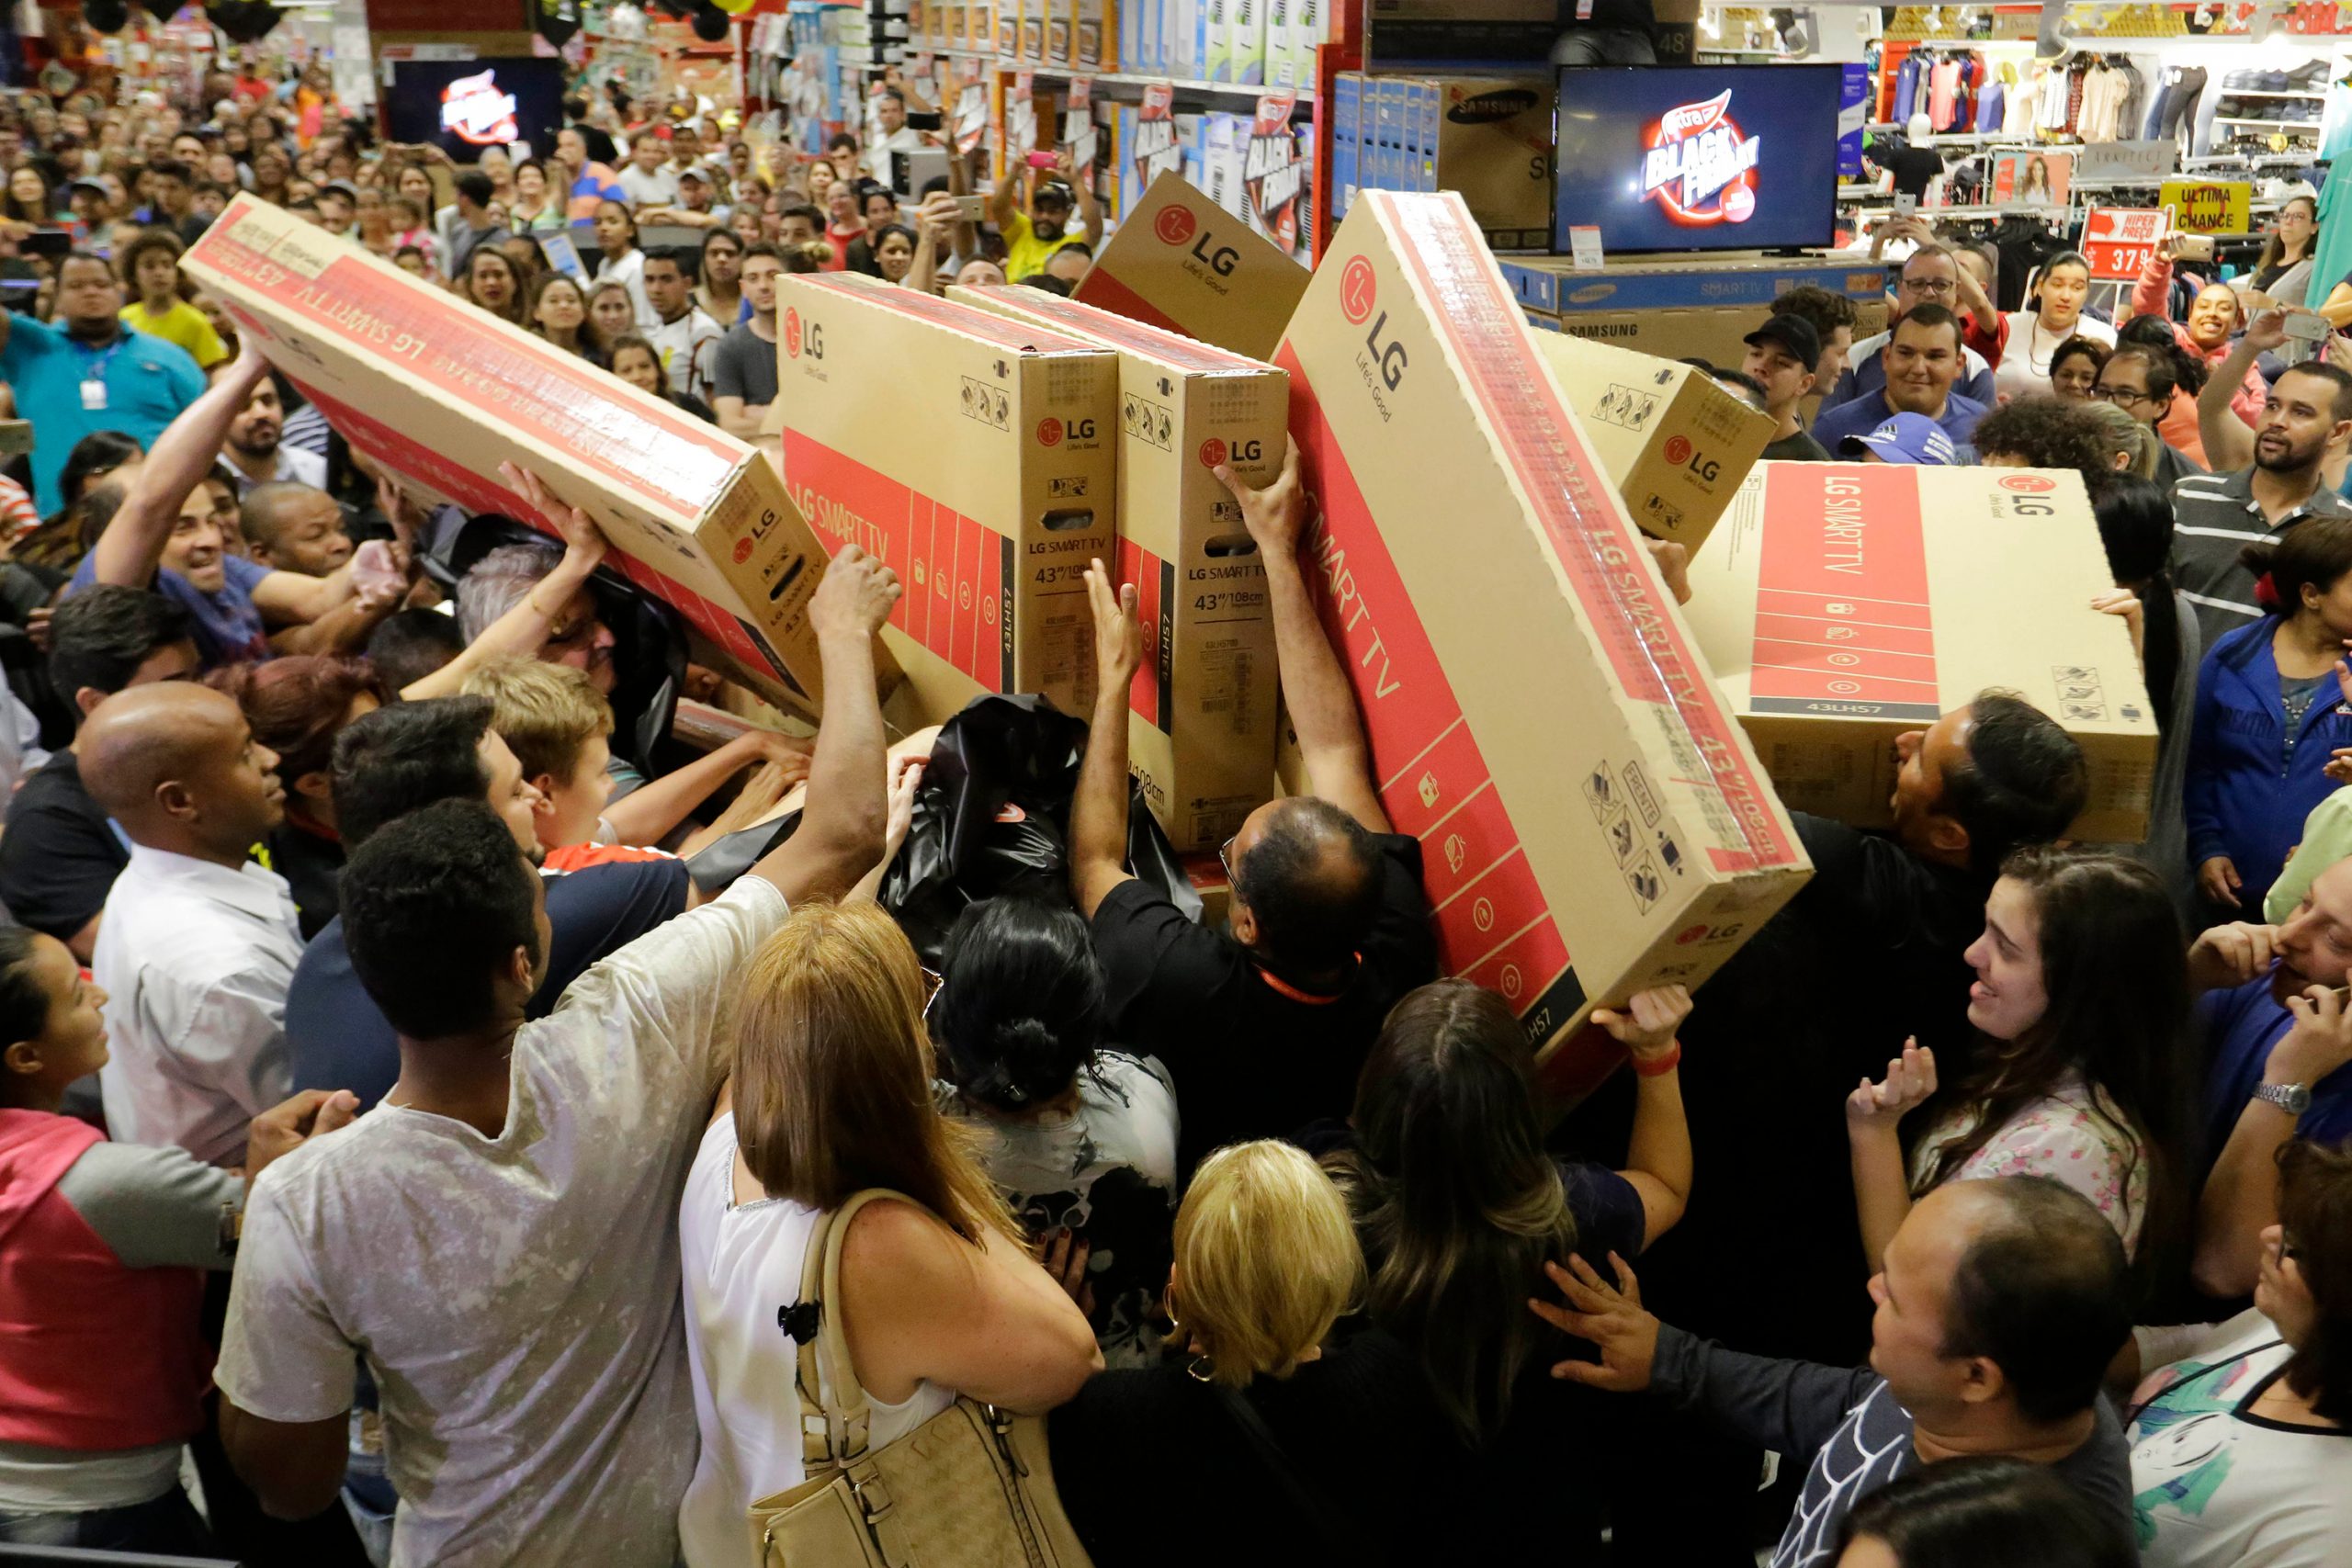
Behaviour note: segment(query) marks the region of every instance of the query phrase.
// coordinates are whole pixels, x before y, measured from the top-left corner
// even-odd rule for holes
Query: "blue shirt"
[[[231,663],[265,660],[271,656],[263,619],[252,598],[254,585],[272,573],[268,570],[238,556],[223,557],[226,585],[218,592],[205,592],[173,570],[158,567],[153,584],[154,591],[187,610],[195,623],[195,638],[201,661],[207,669]],[[84,557],[65,592],[68,598],[95,584],[95,553]]]
[[[1867,434],[1894,416],[1894,411],[1888,406],[1882,389],[1818,413],[1812,428],[1813,437],[1829,451],[1834,460],[1847,461],[1838,445],[1845,436]],[[1986,406],[1954,390],[1948,396],[1944,414],[1936,422],[1956,446],[1966,446]]]
[[[176,344],[125,326],[110,345],[101,348],[77,342],[60,327],[12,312],[6,344],[0,348],[0,374],[15,389],[17,409],[34,426],[35,445],[31,458],[37,507],[46,515],[62,505],[58,481],[70,452],[84,436],[101,431],[122,432],[148,449],[172,420],[204,392],[206,380],[193,358]],[[104,409],[85,408],[83,385],[96,379],[107,387]]]
[[[2268,975],[2233,989],[2209,993],[2199,1003],[2210,1066],[2205,1092],[2205,1140],[2199,1160],[2199,1187],[2219,1156],[2252,1093],[2262,1081],[2268,1056],[2293,1021],[2290,1011],[2272,998]],[[2352,1064],[2346,1064],[2311,1086],[2312,1102],[2298,1122],[2299,1137],[2332,1145],[2352,1136]]]
[[[397,1081],[401,1068],[398,1036],[355,973],[339,915],[309,943],[289,984],[285,1010],[285,1032],[295,1088],[349,1089],[358,1097],[363,1111],[375,1105]],[[526,1010],[532,1020],[549,1014],[570,983],[594,964],[685,908],[688,880],[684,861],[665,859],[635,863],[610,863],[571,873],[545,874],[547,911],[552,937],[547,976]]]

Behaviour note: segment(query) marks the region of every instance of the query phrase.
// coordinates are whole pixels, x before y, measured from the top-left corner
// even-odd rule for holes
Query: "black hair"
[[[645,252],[645,263],[649,265],[657,261],[665,262],[676,267],[682,278],[689,282],[695,281],[696,272],[693,254],[675,247],[664,246]]]
[[[827,214],[811,203],[803,202],[786,205],[778,214],[779,223],[797,218],[808,222],[814,231],[820,234],[827,229],[829,221]]]
[[[332,791],[338,830],[347,849],[361,845],[389,823],[436,802],[458,798],[481,803],[491,782],[478,752],[483,737],[491,728],[494,706],[487,697],[468,695],[390,705],[350,723],[337,737],[334,750]]]
[[[1717,368],[1709,372],[1711,378],[1719,384],[1738,389],[1758,412],[1763,412],[1769,400],[1769,392],[1756,378],[1740,370]]]
[[[2171,364],[2175,386],[2193,396],[2201,391],[2207,378],[2207,366],[2201,358],[2182,349],[2176,336],[2172,323],[2161,314],[2133,316],[2117,329],[2118,349],[2128,345],[2144,347],[2162,355]]]
[[[943,982],[934,1010],[934,1029],[954,1080],[966,1098],[996,1110],[1019,1113],[1064,1092],[1096,1055],[1108,1023],[1104,987],[1086,922],[1068,904],[1012,893],[966,907],[950,930],[941,957]]]
[[[2071,358],[2086,357],[2092,361],[2095,379],[2098,371],[2103,369],[2111,354],[2109,345],[2095,338],[2075,334],[2064,340],[2052,351],[2050,361],[2051,373],[2053,378],[2060,364]]]
[[[1801,285],[1784,291],[1770,303],[1770,315],[1792,314],[1811,323],[1825,348],[1828,346],[1838,327],[1855,328],[1860,318],[1851,298],[1814,285]]]
[[[1324,1161],[1351,1204],[1368,1269],[1365,1307],[1373,1321],[1412,1349],[1459,1435],[1474,1446],[1505,1426],[1520,1382],[1548,1337],[1519,1306],[1545,1261],[1564,1261],[1576,1244],[1576,1225],[1558,1168],[1546,1150],[1532,1087],[1532,1052],[1526,1034],[1499,996],[1465,980],[1446,978],[1408,992],[1389,1012],[1359,1075],[1350,1117],[1356,1145]]]
[[[1973,698],[1967,766],[1947,770],[1943,777],[1943,810],[1968,831],[1971,868],[1989,879],[2017,848],[2054,840],[2081,812],[2087,798],[2087,768],[2079,744],[2053,720],[2013,693],[1987,689]]]
[[[1092,246],[1084,240],[1069,239],[1057,245],[1052,254],[1074,254],[1085,256],[1091,261],[1094,255]],[[1053,259],[1050,254],[1046,260]]]
[[[2138,1568],[2138,1549],[2122,1525],[2048,1466],[2003,1455],[1970,1455],[1922,1466],[1860,1498],[1840,1523],[1838,1544],[1839,1554],[1859,1537],[1883,1540],[1903,1568],[1977,1568],[2004,1563],[2043,1568]]]
[[[2143,603],[2143,674],[2161,734],[2171,723],[2174,692],[2182,669],[2180,632],[2169,562],[2176,518],[2169,489],[2154,480],[2121,474],[2095,502],[2095,513],[2112,577],[2119,585],[2130,587]]]
[[[184,184],[190,183],[192,178],[191,171],[187,164],[175,159],[164,158],[147,164],[147,173],[152,176],[176,180]]]
[[[764,257],[776,260],[782,265],[784,259],[783,253],[777,244],[762,239],[743,245],[741,261],[746,264],[754,257]]]
[[[457,175],[453,183],[456,193],[477,206],[486,207],[494,196],[495,186],[490,177],[477,169],[469,169]]]
[[[1022,279],[1020,286],[1032,288],[1064,298],[1071,297],[1071,286],[1067,280],[1040,271]]]
[[[855,152],[859,150],[858,139],[852,133],[843,131],[835,133],[828,141],[825,148],[828,152],[844,150]]]
[[[951,182],[947,175],[933,175],[922,183],[917,193],[918,198],[924,198],[933,194],[951,191]]]
[[[2143,367],[2147,391],[2152,400],[2161,407],[2168,405],[2178,382],[2177,355],[2161,351],[2150,344],[2136,343],[2122,343],[2105,355],[2101,369],[2128,356]]]
[[[1260,953],[1275,967],[1293,966],[1309,973],[1328,973],[1346,964],[1367,935],[1378,909],[1381,884],[1379,852],[1363,828],[1351,815],[1320,798],[1303,796],[1281,802],[1268,818],[1262,836],[1231,869],[1234,897],[1245,903],[1257,919]]]
[[[2352,570],[2352,519],[2314,516],[2275,537],[2245,546],[2240,554],[2240,563],[2257,577],[2268,577],[2279,615],[2291,617],[2302,608],[2301,591],[2307,585],[2324,596]]]
[[[1893,330],[1898,330],[1903,326],[1950,327],[1956,355],[1964,352],[1964,328],[1958,315],[1944,306],[1930,301],[1922,303],[1906,311]]]
[[[488,1027],[495,1021],[496,981],[516,948],[524,948],[535,965],[541,957],[531,870],[504,823],[480,799],[440,799],[385,825],[351,851],[338,883],[341,915],[352,969],[393,1029],[411,1039],[439,1039]]]
[[[2113,1225],[2085,1197],[2050,1177],[2012,1175],[1953,1184],[1978,1205],[1979,1224],[1954,1267],[1946,1305],[1942,1354],[1953,1358],[1984,1358],[2000,1369],[2021,1415],[2037,1423],[2056,1422],[2091,1407],[2109,1363],[2132,1330],[2135,1303],[2123,1245]]]
[[[898,209],[897,193],[886,185],[871,180],[861,182],[856,188],[858,209],[862,217],[869,201],[878,197],[889,199],[894,212]]]
[[[2317,1310],[2311,1337],[2290,1357],[2283,1374],[2293,1392],[2312,1401],[2313,1414],[2342,1426],[2352,1422],[2352,1144],[2327,1145],[2290,1139],[2278,1150],[2277,1162],[2280,1173],[2278,1212],[2284,1247],[2292,1251],[2296,1269]]]
[[[2015,457],[2035,468],[2073,470],[2080,475],[2093,502],[2111,486],[2118,474],[2109,463],[2108,439],[2097,415],[2049,394],[2036,394],[2015,399],[1983,414],[1971,439],[1981,457]]]
[[[894,235],[904,237],[911,250],[920,246],[920,240],[913,228],[895,222],[885,225],[872,235],[872,246],[877,252],[882,242]]]
[[[28,928],[12,924],[0,927],[0,1047],[40,1038],[47,1030],[51,1006],[50,998],[34,977],[31,968],[39,933]]]
[[[84,436],[72,446],[58,480],[59,493],[67,504],[81,499],[85,485],[95,478],[101,478],[130,460],[143,456],[144,449],[135,438],[116,430],[99,430]]]
[[[463,651],[465,641],[455,616],[426,609],[407,609],[387,617],[369,636],[364,652],[389,695],[394,697],[407,686],[447,666]]]
[[[141,663],[163,649],[193,637],[193,623],[186,610],[150,590],[99,583],[82,591],[59,604],[51,619],[49,677],[52,688],[79,723],[75,692],[87,688],[111,694],[125,688]]]
[[[906,102],[904,91],[896,86],[886,85],[879,88],[875,96],[892,99],[902,105]]]
[[[165,228],[150,228],[141,231],[121,253],[119,258],[121,277],[126,286],[135,288],[137,285],[137,269],[141,259],[150,252],[161,251],[169,255],[175,267],[186,248],[177,235]]]
[[[2352,420],[2352,372],[2340,366],[2317,360],[2307,360],[2289,367],[2280,374],[2298,374],[2315,377],[2329,382],[2334,389],[2331,411],[2332,418],[2336,421]]]
[[[113,266],[106,258],[88,249],[76,248],[70,251],[57,262],[54,271],[54,276],[59,285],[62,285],[65,269],[69,265],[79,262],[96,265],[105,269],[110,281],[117,280]]]

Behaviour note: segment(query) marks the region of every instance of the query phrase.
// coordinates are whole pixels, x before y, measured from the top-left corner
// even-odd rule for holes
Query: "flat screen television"
[[[385,102],[388,135],[397,142],[437,144],[460,164],[477,162],[482,148],[525,141],[542,157],[552,154],[555,134],[562,124],[563,62],[525,56],[455,62],[396,62]]]
[[[1558,72],[1555,251],[1566,254],[1571,226],[1598,225],[1606,254],[1823,247],[1834,242],[1841,67],[1828,66],[1562,67]]]

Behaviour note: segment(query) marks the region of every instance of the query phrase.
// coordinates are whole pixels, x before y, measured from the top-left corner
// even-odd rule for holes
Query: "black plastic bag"
[[[978,697],[943,726],[916,795],[910,835],[881,884],[880,901],[894,913],[926,965],[937,969],[947,931],[966,906],[1011,892],[1033,893],[1068,903],[1066,828],[1088,727],[1062,713],[1041,695]],[[1137,788],[1130,788],[1127,841],[1129,870],[1197,921],[1202,904]]]

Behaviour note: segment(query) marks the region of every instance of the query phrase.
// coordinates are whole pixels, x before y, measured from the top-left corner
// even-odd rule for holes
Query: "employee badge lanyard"
[[[106,371],[112,359],[123,347],[127,333],[118,335],[117,341],[85,366],[80,388],[82,406],[85,412],[105,412],[108,407]]]

